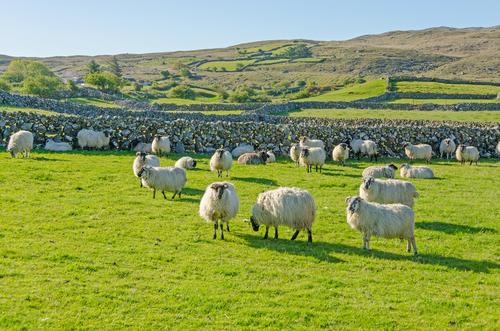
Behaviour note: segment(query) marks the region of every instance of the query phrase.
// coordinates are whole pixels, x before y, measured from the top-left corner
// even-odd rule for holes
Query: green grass
[[[282,114],[294,117],[314,117],[327,118],[350,119],[366,118],[385,119],[399,119],[422,120],[464,121],[499,122],[500,122],[500,111],[472,111],[468,112],[464,111],[419,111],[397,110],[379,110],[351,109],[303,109],[305,110],[291,112]]]
[[[266,59],[268,60],[264,60],[256,62],[252,65],[258,66],[256,65],[264,65],[275,64],[284,63],[288,62],[288,59]]]
[[[380,95],[385,92],[386,84],[385,80],[374,80],[364,83],[351,85],[341,89],[326,93],[321,95],[303,99],[297,100],[298,101],[350,101],[372,97]]]
[[[323,61],[326,59],[322,58],[311,57],[309,58],[298,58],[293,60],[292,62],[295,63],[318,63]]]
[[[233,61],[217,61],[207,62],[197,67],[203,70],[207,70],[209,68],[215,68],[219,71],[222,71],[222,68],[225,68],[226,71],[236,71],[238,68],[238,64],[245,65],[251,64],[255,62],[255,60],[237,60]]]
[[[428,103],[437,104],[449,104],[472,103],[499,103],[499,101],[495,99],[396,99],[389,102],[392,103],[399,103],[420,104],[424,104]]]
[[[34,152],[31,160],[11,159],[3,150],[0,154],[0,211],[0,329],[294,329],[421,330],[454,328],[463,329],[495,329],[498,324],[498,239],[500,207],[498,196],[500,162],[483,161],[477,166],[461,166],[454,162],[433,162],[437,180],[414,180],[420,194],[416,207],[416,239],[420,254],[415,257],[405,252],[405,243],[399,240],[373,239],[371,252],[361,250],[361,235],[349,228],[345,220],[345,197],[356,194],[362,170],[368,163],[350,162],[347,167],[327,164],[323,174],[310,174],[286,161],[266,166],[233,166],[230,181],[235,184],[241,200],[240,211],[224,241],[211,239],[213,227],[201,220],[197,214],[199,201],[206,186],[218,178],[208,170],[208,158],[200,158],[199,169],[188,172],[188,185],[181,200],[165,201],[160,195],[153,201],[151,192],[141,188],[131,171],[132,153],[111,152],[62,154]],[[260,192],[283,185],[301,187],[309,190],[315,198],[318,211],[313,230],[313,244],[307,244],[303,232],[294,243],[289,240],[293,231],[281,226],[279,240],[262,240],[263,230],[256,234],[242,219],[250,217],[251,206]],[[162,165],[172,165],[175,160],[163,158]]]
[[[398,92],[421,92],[430,93],[461,94],[497,94],[500,90],[500,86],[483,85],[461,84],[453,84],[430,82],[412,82],[402,81],[400,82],[396,82],[396,87]]]
[[[180,105],[187,104],[193,104],[212,103],[216,103],[221,102],[219,98],[216,97],[212,98],[206,98],[198,97],[194,100],[190,99],[172,98],[167,97],[163,98],[154,99],[150,100],[154,103],[165,104],[176,104]]]
[[[188,112],[197,113],[195,112],[201,113],[207,115],[237,115],[242,113],[244,111],[240,110],[219,110],[217,111],[190,111]],[[185,113],[188,111],[169,111],[167,112],[177,113],[177,112],[181,113]]]
[[[66,101],[80,103],[80,104],[96,106],[101,107],[113,108],[117,108],[121,107],[117,105],[112,102],[113,101],[108,101],[96,98],[79,97],[77,98],[70,98],[66,99]]]
[[[17,107],[0,105],[0,112],[20,112],[35,113],[45,115],[55,116],[56,115],[66,115],[55,112],[47,110],[23,107]]]

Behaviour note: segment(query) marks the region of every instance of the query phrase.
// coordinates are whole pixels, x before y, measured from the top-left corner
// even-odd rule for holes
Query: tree
[[[37,95],[43,97],[53,97],[62,86],[61,81],[56,77],[37,75],[36,76],[32,76],[25,79],[21,88],[21,92],[28,94]]]
[[[159,73],[162,75],[163,79],[169,79],[170,77],[171,76],[169,71],[168,70],[164,70]]]
[[[110,92],[117,92],[122,85],[122,81],[119,77],[114,74],[110,72],[95,72],[93,73],[88,73],[84,78],[85,83],[96,86],[100,90]]]
[[[112,57],[108,64],[109,68],[109,71],[114,74],[118,77],[120,77],[122,76],[122,72],[121,67],[116,56],[112,56]]]
[[[310,57],[312,54],[309,48],[304,44],[298,44],[288,48],[283,54],[283,56],[292,59],[299,58]]]
[[[96,73],[101,71],[101,66],[93,60],[91,60],[87,65],[88,73]]]
[[[180,85],[171,89],[170,93],[170,97],[174,98],[189,99],[195,99],[196,95],[196,93],[189,86],[185,85]]]

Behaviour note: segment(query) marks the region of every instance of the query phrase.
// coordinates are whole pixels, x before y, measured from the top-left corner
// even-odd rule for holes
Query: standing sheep
[[[448,159],[452,156],[455,151],[456,147],[456,145],[452,139],[451,139],[448,138],[441,141],[439,149],[440,153],[440,156],[442,159],[445,154],[447,159]]]
[[[278,226],[283,225],[287,226],[295,230],[291,240],[295,240],[300,231],[306,229],[308,232],[308,242],[312,242],[312,227],[316,214],[316,206],[313,198],[310,193],[305,190],[297,188],[280,187],[280,188],[264,192],[258,195],[257,201],[252,208],[252,215],[250,219],[251,224],[254,231],[258,231],[261,224],[266,225],[266,231],[263,239],[268,239],[268,233],[271,226],[275,227],[275,239],[278,239]]]
[[[430,163],[432,156],[432,148],[430,145],[426,144],[422,144],[414,145],[408,142],[404,142],[403,145],[404,150],[405,148],[405,153],[410,160],[422,159],[426,160],[427,163]]]
[[[140,187],[143,187],[142,183],[142,179],[140,178],[139,174],[141,170],[144,166],[159,167],[160,165],[160,160],[157,156],[153,155],[147,155],[146,153],[142,152],[137,152],[133,164],[133,172],[135,176],[139,178],[140,183]]]
[[[170,153],[171,149],[170,141],[168,136],[165,136],[155,135],[152,144],[152,152],[160,156]]]
[[[222,177],[222,173],[225,169],[227,178],[229,175],[229,170],[231,169],[233,160],[232,159],[232,154],[227,151],[223,149],[217,149],[213,155],[210,160],[210,167],[211,171],[217,171],[218,177]]]
[[[306,167],[306,172],[311,172],[314,165],[316,168],[316,172],[318,172],[318,166],[321,174],[323,165],[325,164],[326,154],[323,148],[314,147],[307,148],[302,148],[300,156],[300,164]]]
[[[292,144],[292,145],[289,152],[290,158],[295,162],[297,167],[298,167],[300,163],[299,162],[301,150],[301,147],[298,145],[300,144]]]
[[[372,235],[384,238],[399,238],[407,240],[407,251],[410,252],[412,247],[415,255],[417,254],[417,250],[414,232],[414,212],[410,207],[400,204],[395,204],[383,205],[376,203],[371,203],[357,196],[346,198],[347,207],[346,211],[347,221],[351,228],[360,231],[363,235],[363,248],[369,250],[369,243]]]
[[[325,146],[323,141],[318,139],[309,139],[309,138],[305,136],[301,136],[300,139],[299,143],[301,148],[310,147],[315,147],[324,149],[324,145]]]
[[[432,169],[430,167],[424,166],[412,166],[409,164],[402,164],[400,167],[400,173],[401,177],[406,178],[411,178],[430,179],[434,178],[434,174]]]
[[[186,156],[184,156],[177,160],[175,164],[175,167],[183,168],[184,169],[193,169],[196,167],[197,163],[197,161],[190,157]]]
[[[78,132],[77,137],[79,146],[83,149],[88,148],[88,149],[92,148],[99,149],[109,147],[110,139],[110,135],[108,131],[96,131],[88,129],[83,129]]]
[[[369,157],[371,162],[374,158],[376,162],[378,159],[378,149],[377,145],[374,141],[370,140],[363,140],[363,141],[360,147],[360,153],[361,155],[365,155]]]
[[[349,156],[349,150],[346,143],[342,143],[334,147],[332,154],[332,159],[341,163],[342,166],[346,165],[345,164],[345,160],[347,160]]]
[[[15,133],[10,136],[8,145],[6,150],[11,153],[12,158],[16,158],[18,153],[23,153],[23,157],[29,158],[31,150],[33,149],[33,134],[28,131],[22,130]]]
[[[388,164],[390,165],[382,166],[372,166],[368,167],[363,170],[362,177],[368,177],[370,176],[376,178],[383,178],[383,177],[391,179],[394,178],[395,172],[398,169],[396,165],[392,164]]]
[[[359,160],[361,155],[361,145],[363,144],[363,140],[361,139],[353,139],[350,144],[351,150],[356,158]]]
[[[230,231],[229,226],[229,220],[235,217],[239,209],[239,198],[236,192],[234,185],[228,182],[218,182],[208,185],[200,202],[199,215],[208,222],[214,222],[214,228],[213,239],[216,239],[217,228],[219,223],[220,225],[221,239],[224,240],[223,228],[223,224],[226,223],[228,233]]]
[[[474,161],[476,166],[480,156],[479,152],[477,148],[473,146],[466,146],[461,144],[457,147],[456,152],[456,159],[461,162],[462,165],[466,163],[466,162],[470,162],[470,166]]]
[[[157,167],[145,166],[139,171],[138,175],[141,179],[144,186],[153,189],[153,198],[155,198],[156,190],[161,191],[165,199],[167,199],[164,191],[173,192],[172,201],[177,194],[180,199],[181,197],[181,193],[187,181],[186,173],[184,169],[176,167]]]
[[[238,159],[238,164],[254,165],[263,164],[265,165],[268,158],[268,156],[267,152],[263,151],[258,151],[260,152],[243,153]]]
[[[414,202],[414,198],[417,198],[419,195],[414,185],[410,182],[391,179],[383,181],[385,180],[376,179],[370,176],[371,177],[365,177],[360,185],[359,192],[360,197],[370,202],[375,202],[383,204],[389,204],[400,203],[413,208]]]
[[[266,162],[267,164],[271,163],[275,163],[276,162],[276,158],[275,154],[271,151],[267,151],[268,158],[267,158]]]

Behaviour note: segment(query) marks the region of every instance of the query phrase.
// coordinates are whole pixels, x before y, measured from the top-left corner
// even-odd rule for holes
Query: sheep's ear
[[[223,186],[226,190],[229,186],[227,183],[223,185]]]
[[[210,188],[214,190],[218,189],[217,188],[217,185],[216,184],[212,184],[211,186],[210,184]]]
[[[352,197],[350,196],[349,196],[345,198],[345,202],[348,203]]]

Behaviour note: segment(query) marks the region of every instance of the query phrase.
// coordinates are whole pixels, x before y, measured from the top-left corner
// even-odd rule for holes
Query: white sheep
[[[268,159],[267,157],[266,163],[274,163],[276,162],[276,158],[275,154],[271,151],[267,151]]]
[[[395,170],[398,170],[397,166],[393,164],[388,164],[390,165],[382,166],[371,166],[364,169],[362,173],[362,177],[368,177],[370,176],[376,178],[383,178],[383,177],[391,179],[394,178],[395,174]]]
[[[220,227],[221,237],[222,241],[224,239],[223,224],[226,223],[228,233],[230,231],[229,226],[229,221],[235,217],[239,209],[239,198],[236,192],[234,185],[228,182],[218,182],[208,185],[200,202],[199,215],[208,222],[214,222],[214,228],[213,239],[216,239],[217,228],[219,223]]]
[[[309,138],[305,136],[301,136],[299,141],[300,147],[304,148],[305,147],[315,147],[324,149],[325,145],[323,141],[318,139],[309,139]]]
[[[110,135],[108,131],[96,131],[89,129],[82,129],[78,132],[77,137],[79,146],[83,149],[88,148],[94,148],[99,149],[104,148],[109,146],[110,140]]]
[[[156,190],[161,191],[165,199],[167,199],[165,191],[174,193],[172,197],[173,200],[177,194],[180,199],[181,197],[181,193],[187,181],[186,173],[184,169],[176,167],[157,167],[145,166],[139,171],[138,175],[141,179],[144,186],[153,190],[153,198],[155,198]]]
[[[476,166],[480,156],[479,152],[477,148],[473,146],[466,146],[461,144],[457,147],[456,152],[456,159],[461,162],[462,165],[466,163],[466,162],[470,162],[470,166],[474,161]]]
[[[496,153],[499,158],[500,156],[500,141],[499,141],[496,146]]]
[[[323,148],[317,147],[303,147],[301,151],[300,158],[299,160],[301,165],[306,166],[306,171],[311,172],[314,165],[318,173],[318,167],[321,174],[322,168],[325,163],[326,158],[326,154]]]
[[[349,156],[349,150],[346,143],[343,143],[336,145],[332,152],[332,159],[335,161],[340,162],[343,167],[345,164],[345,160],[347,160]]]
[[[299,144],[292,144],[289,153],[290,157],[296,164],[296,166],[299,166],[300,163],[299,162],[301,150],[301,148]]]
[[[413,166],[409,164],[402,164],[400,167],[400,173],[401,177],[406,178],[411,178],[430,179],[434,178],[434,174],[432,169],[430,167],[424,166]]]
[[[370,140],[363,140],[363,142],[361,145],[360,150],[360,154],[363,155],[370,157],[371,162],[374,158],[376,162],[378,159],[378,149],[377,145],[374,141]]]
[[[307,230],[308,234],[308,242],[312,242],[312,225],[315,219],[316,213],[316,206],[313,198],[310,193],[305,190],[297,188],[280,187],[280,188],[264,192],[258,195],[257,201],[252,208],[252,215],[250,219],[251,224],[254,231],[258,231],[260,225],[266,225],[266,231],[263,239],[268,239],[268,233],[271,226],[275,227],[275,238],[278,239],[278,226],[283,225],[287,226],[295,230],[291,240],[295,240],[301,230]]]
[[[33,142],[34,138],[32,133],[24,130],[20,130],[10,136],[7,148],[7,150],[11,155],[14,159],[18,153],[23,153],[23,157],[29,158],[31,150],[33,149]]]
[[[139,173],[144,166],[159,167],[160,165],[160,160],[157,156],[153,155],[149,155],[143,152],[137,152],[132,167],[133,169],[134,176],[138,177],[140,182],[140,187],[142,187],[142,180],[139,175]]]
[[[160,156],[170,153],[171,149],[170,141],[168,136],[155,135],[152,144],[152,152]]]
[[[422,159],[426,160],[427,163],[430,163],[432,156],[432,148],[430,145],[426,144],[422,144],[414,145],[408,142],[404,142],[403,144],[404,150],[405,148],[405,153],[410,160]]]
[[[265,165],[268,158],[268,155],[266,151],[260,151],[258,152],[244,153],[237,160],[239,164],[252,165],[263,164]]]
[[[217,149],[213,155],[210,160],[210,167],[211,171],[217,171],[218,177],[222,177],[222,173],[225,169],[227,178],[229,175],[229,170],[231,169],[233,160],[232,159],[232,154],[227,151],[223,149]]]
[[[152,143],[148,143],[140,142],[134,147],[134,151],[137,152],[152,153]]]
[[[361,145],[363,144],[363,140],[361,139],[353,139],[350,144],[351,150],[353,153],[357,158],[359,161],[361,154]]]
[[[447,138],[441,141],[439,149],[440,153],[440,156],[442,159],[445,154],[448,160],[453,154],[455,152],[456,146],[455,142],[451,139],[449,138]]]
[[[177,160],[175,164],[175,167],[177,167],[185,169],[193,169],[196,167],[197,163],[197,161],[191,157],[185,156]]]
[[[369,243],[372,235],[384,238],[398,238],[407,240],[407,251],[410,252],[413,247],[413,254],[417,254],[417,250],[414,232],[415,217],[413,210],[409,207],[402,204],[393,204],[385,205],[369,202],[359,197],[346,197],[347,207],[346,211],[347,221],[351,228],[360,231],[363,235],[363,248],[369,250],[370,248]]]
[[[61,152],[62,151],[70,151],[72,150],[72,146],[69,143],[65,142],[55,142],[54,140],[48,139],[50,140],[47,140],[45,145],[44,148],[45,150]]]
[[[400,203],[408,206],[412,208],[414,204],[414,198],[417,198],[419,195],[414,185],[410,182],[392,179],[385,180],[376,179],[370,176],[364,178],[359,188],[359,195],[364,199],[370,202],[375,202],[385,204],[389,204]]]
[[[239,157],[243,154],[246,153],[254,152],[254,147],[250,145],[246,144],[242,144],[233,149],[231,153],[233,158],[237,159]]]

